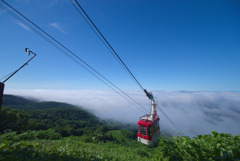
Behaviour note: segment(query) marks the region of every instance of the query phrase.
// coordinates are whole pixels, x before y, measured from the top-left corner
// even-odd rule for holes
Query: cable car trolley
[[[149,99],[151,100],[151,109],[150,114],[147,114],[139,118],[141,119],[138,122],[139,127],[138,136],[138,141],[144,144],[149,145],[153,143],[159,135],[160,133],[159,121],[160,119],[158,115],[157,116],[156,104],[155,100],[151,92],[147,92],[144,88],[144,91]]]

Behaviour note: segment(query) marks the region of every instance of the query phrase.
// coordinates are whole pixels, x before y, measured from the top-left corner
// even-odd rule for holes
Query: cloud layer
[[[159,111],[161,127],[162,131],[166,131],[175,134],[181,132],[189,136],[195,136],[199,134],[205,134],[209,133],[213,130],[220,132],[236,134],[240,134],[240,128],[239,124],[240,120],[240,92],[198,92],[176,91],[154,91],[153,93],[160,108],[167,114],[180,130],[179,132],[164,115]],[[5,93],[34,98],[38,100],[49,101],[54,101],[65,102],[79,106],[80,106],[88,110],[97,116],[104,119],[114,119],[120,121],[135,124],[137,127],[137,122],[140,116],[145,114],[139,110],[116,93],[112,91],[88,90],[41,90],[37,89],[35,90],[9,90]],[[134,91],[126,91],[129,95],[146,109],[150,109],[150,102],[142,92]]]

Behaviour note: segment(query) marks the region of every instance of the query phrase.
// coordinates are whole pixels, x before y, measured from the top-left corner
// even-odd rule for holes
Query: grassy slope
[[[24,160],[28,159],[35,160],[51,160],[55,159],[60,160],[70,160],[87,159],[85,160],[94,159],[121,160],[152,160],[151,154],[147,152],[140,148],[134,148],[111,143],[112,142],[105,143],[99,142],[101,143],[85,143],[84,141],[78,140],[81,138],[66,138],[62,140],[37,140],[14,142],[14,143],[6,141],[4,143],[0,149],[0,155],[2,151],[2,154],[0,160],[13,160],[13,158],[19,158],[16,160]]]

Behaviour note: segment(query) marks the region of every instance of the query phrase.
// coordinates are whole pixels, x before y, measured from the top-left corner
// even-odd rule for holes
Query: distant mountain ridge
[[[3,97],[3,106],[16,105],[25,105],[33,102],[35,101],[31,99],[27,99],[23,97],[13,95],[9,95],[5,94]]]
[[[31,98],[27,98],[19,96],[11,95],[4,95],[3,100],[3,106],[6,106],[11,108],[27,110],[34,109],[45,109],[47,105],[47,107],[51,106],[51,108],[75,108],[83,110],[81,107],[78,107],[70,104],[57,102],[53,101],[39,101]]]

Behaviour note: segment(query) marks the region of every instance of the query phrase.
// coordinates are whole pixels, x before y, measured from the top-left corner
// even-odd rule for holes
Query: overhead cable
[[[6,78],[14,73],[16,71],[12,72],[0,78],[0,82]]]
[[[171,117],[168,117],[168,115],[160,109],[161,108],[157,105],[158,108],[165,116],[174,126],[179,132],[180,130],[176,124],[169,118]]]
[[[162,121],[160,119],[160,124],[161,124],[167,128],[171,131],[175,131],[175,129],[174,129],[170,127]],[[177,132],[178,131],[176,131],[176,132]]]
[[[111,51],[110,52],[121,65],[127,72],[131,77],[132,78],[133,78],[140,88],[141,89],[144,91],[144,88],[142,86],[130,70],[120,57],[110,44],[104,36],[100,31],[98,28],[91,19],[82,7],[78,2],[79,1],[75,0],[76,3],[82,11],[87,18],[87,19],[83,16],[83,15],[74,4],[72,1],[72,0],[69,1],[73,4],[75,8],[78,12],[84,19],[95,33],[101,40],[104,44],[105,46],[108,45],[108,50],[110,47]],[[90,22],[90,23],[86,20],[88,19]],[[98,35],[99,33],[100,35],[100,36]],[[102,39],[100,37],[101,35]],[[92,23],[92,27],[91,25]],[[95,31],[94,29],[95,27]]]
[[[3,9],[5,10],[15,18],[28,27],[47,41],[52,45],[58,49],[64,54],[68,56],[69,58],[82,67],[89,72],[106,85],[115,91],[118,90],[117,93],[121,92],[121,96],[122,96],[131,103],[134,102],[136,107],[144,113],[146,113],[143,111],[147,111],[144,107],[139,104],[127,94],[109,80],[92,67],[69,49],[62,44],[41,28],[37,25],[10,5],[3,0],[0,0],[3,2],[26,20],[32,24],[34,26],[41,31],[39,32],[25,21],[8,9],[2,5],[0,4]],[[41,33],[42,31],[44,34],[46,35],[44,35]],[[55,42],[53,42],[49,39],[51,39]],[[61,48],[57,45],[59,45],[63,48]],[[65,50],[61,49],[64,48]],[[132,102],[130,102],[131,99]]]
[[[146,89],[145,90],[142,86],[130,70],[117,53],[110,44],[105,37],[100,31],[98,28],[91,19],[82,7],[78,2],[77,0],[74,0],[84,14],[87,18],[87,19],[83,16],[83,15],[75,5],[72,1],[73,0],[70,0],[70,1],[78,12],[83,18],[94,32],[98,37],[104,44],[108,49],[108,50],[111,49],[110,53],[113,54],[114,57],[130,75],[137,83],[141,89],[142,89],[149,99],[151,99],[153,96],[148,93]],[[176,128],[176,129],[180,130],[179,129],[173,121],[157,106],[159,109],[169,120]],[[90,24],[89,22],[90,20]],[[95,27],[95,31],[94,29]],[[88,22],[87,20],[88,19]]]

